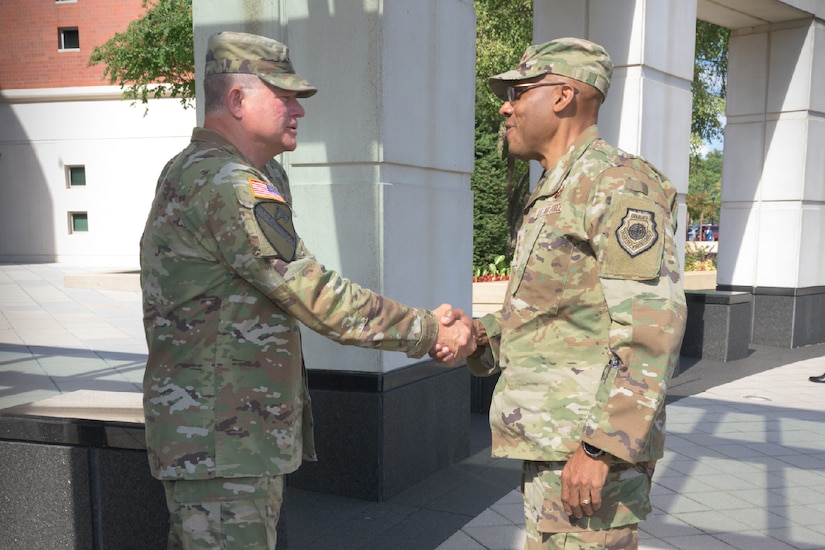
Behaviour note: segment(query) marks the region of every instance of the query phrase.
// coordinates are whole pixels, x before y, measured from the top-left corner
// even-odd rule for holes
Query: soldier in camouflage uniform
[[[523,459],[523,487],[528,549],[638,547],[637,523],[650,511],[649,493],[654,463],[663,454],[666,387],[677,363],[685,325],[686,309],[676,245],[676,191],[666,177],[643,159],[612,147],[601,138],[595,123],[610,83],[613,63],[602,47],[581,39],[564,38],[529,47],[516,69],[489,78],[492,91],[505,101],[501,108],[510,152],[520,158],[539,161],[545,170],[525,208],[503,309],[474,322],[479,348],[467,362],[473,373],[482,376],[500,372],[490,408],[493,456]]]
[[[305,113],[297,98],[311,97],[317,90],[294,72],[285,46],[271,39],[243,33],[218,33],[209,39],[205,71],[205,124],[193,132],[191,143],[164,167],[141,241],[141,276],[145,329],[149,351],[144,383],[144,400],[147,446],[152,474],[164,483],[170,515],[169,548],[274,548],[285,474],[297,470],[302,460],[316,460],[310,402],[302,356],[299,322],[339,343],[404,352],[418,358],[432,350],[462,353],[475,349],[468,321],[440,328],[438,315],[450,309],[445,305],[433,312],[406,306],[362,288],[320,265],[294,232],[288,177],[273,157],[296,147],[297,121]]]

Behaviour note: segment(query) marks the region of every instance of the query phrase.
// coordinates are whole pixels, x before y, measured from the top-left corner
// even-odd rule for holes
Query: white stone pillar
[[[573,36],[584,38],[602,45],[610,55],[614,64],[614,72],[608,96],[600,113],[599,128],[607,141],[631,153],[643,156],[668,176],[679,191],[680,213],[680,242],[684,243],[687,216],[684,199],[688,186],[688,169],[694,49],[695,37],[696,2],[681,0],[534,0],[534,43],[541,43],[558,37]]]
[[[472,238],[472,196],[469,184],[473,163],[475,17],[471,1],[464,0],[320,2],[301,0],[233,0],[217,2],[194,0],[197,75],[201,74],[207,36],[221,29],[265,34],[288,44],[295,70],[320,89],[317,95],[302,101],[307,116],[299,122],[298,149],[282,158],[292,183],[298,233],[322,263],[364,286],[410,305],[432,308],[446,302],[471,312]],[[341,346],[308,331],[304,331],[306,364],[311,369],[387,372],[412,363],[404,355]]]
[[[825,27],[820,19],[807,18],[735,30],[731,33],[728,76],[727,114],[721,212],[718,284],[723,289],[752,291],[754,295],[753,342],[793,347],[825,341],[825,325],[821,314],[825,299],[825,127]]]

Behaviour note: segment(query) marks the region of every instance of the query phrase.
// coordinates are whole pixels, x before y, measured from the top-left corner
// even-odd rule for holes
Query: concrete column
[[[751,339],[755,343],[793,347],[825,341],[825,321],[821,315],[825,302],[825,193],[825,117],[825,27],[821,20],[809,16],[800,19],[737,29],[731,33],[728,78],[727,119],[723,176],[718,283],[720,289],[753,291],[754,297],[754,316]]]
[[[473,4],[467,0],[320,2],[301,0],[194,0],[196,65],[201,72],[207,36],[219,30],[237,30],[265,34],[288,44],[295,69],[320,89],[318,94],[302,102],[308,114],[299,122],[298,149],[281,159],[291,180],[298,233],[321,262],[364,286],[405,303],[430,308],[446,302],[471,311],[472,211],[470,176],[473,167],[475,23]],[[400,354],[344,347],[304,330],[304,349],[316,417],[320,463],[304,465],[291,479],[308,488],[381,500],[468,454],[469,377],[464,367],[447,369],[413,361]]]
[[[679,191],[680,221],[687,219],[684,199],[688,186],[688,162],[695,35],[696,3],[679,0],[535,0],[534,5],[534,42],[539,43],[563,36],[577,36],[601,44],[609,53],[615,65],[611,86],[600,114],[599,127],[605,139],[630,153],[642,155],[668,176]],[[680,224],[680,241],[684,243],[684,228],[685,222]]]

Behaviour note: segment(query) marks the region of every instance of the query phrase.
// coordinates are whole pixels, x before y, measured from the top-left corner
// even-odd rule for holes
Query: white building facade
[[[184,147],[196,121],[195,109],[185,110],[177,99],[151,100],[148,107],[123,100],[119,86],[108,86],[103,77],[103,66],[88,66],[91,51],[125,28],[146,10],[140,0],[125,0],[114,3],[103,0],[78,0],[74,1],[32,0],[31,2],[0,2],[0,46],[5,53],[0,62],[0,262],[64,262],[85,266],[135,268],[138,262],[138,243],[159,172],[170,157]]]

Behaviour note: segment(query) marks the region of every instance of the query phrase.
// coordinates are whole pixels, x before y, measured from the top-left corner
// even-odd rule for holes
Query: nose
[[[305,115],[305,110],[298,100],[297,101],[297,97],[293,103],[292,115],[297,118],[304,117]]]
[[[498,111],[501,116],[508,117],[512,114],[513,110],[513,107],[511,103],[507,100],[506,99]]]

